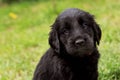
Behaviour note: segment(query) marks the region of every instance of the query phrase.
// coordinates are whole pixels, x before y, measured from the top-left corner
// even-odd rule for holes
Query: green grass
[[[102,34],[102,39],[99,48],[101,55],[101,57],[99,63],[99,80],[120,80],[120,23],[119,25],[120,17],[119,19],[120,13],[120,1],[118,0],[72,0],[66,1],[68,0],[61,1],[63,0],[57,0],[54,2],[50,1],[34,2],[25,2],[17,4],[17,3],[10,5],[5,4],[1,6],[0,11],[0,80],[31,80],[35,67],[37,64],[40,58],[43,54],[49,47],[48,42],[48,35],[50,30],[50,26],[54,21],[58,13],[62,11],[67,8],[76,7],[87,11],[93,14],[100,25],[103,33]],[[11,12],[17,15],[16,19],[11,18],[9,14],[11,13]]]

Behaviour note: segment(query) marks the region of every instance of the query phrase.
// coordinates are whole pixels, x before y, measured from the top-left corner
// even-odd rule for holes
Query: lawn
[[[91,13],[95,16],[97,22],[100,26],[102,30],[102,39],[100,45],[98,47],[101,54],[101,57],[99,63],[99,80],[120,80],[120,21],[120,0],[68,0],[47,0],[45,1],[41,0],[43,1],[33,2],[29,2],[15,3],[10,5],[4,4],[0,5],[0,80],[31,80],[33,75],[34,70],[40,58],[43,54],[49,47],[48,42],[48,35],[50,30],[50,26],[54,21],[57,15],[58,14],[62,11],[67,8],[76,7],[87,11]]]

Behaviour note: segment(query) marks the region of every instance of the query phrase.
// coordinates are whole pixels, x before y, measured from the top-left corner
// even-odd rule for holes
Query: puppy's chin
[[[93,50],[84,50],[86,51],[80,52],[79,51],[78,56],[82,57],[86,56],[90,56],[93,52]]]
[[[71,48],[66,48],[67,53],[72,56],[77,57],[82,57],[89,56],[93,53],[94,49],[93,47],[89,48],[81,48],[77,49]]]

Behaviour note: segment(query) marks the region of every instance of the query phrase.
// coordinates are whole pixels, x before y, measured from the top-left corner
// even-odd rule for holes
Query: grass
[[[99,80],[120,80],[120,50],[120,23],[119,25],[120,17],[119,19],[120,12],[119,7],[120,9],[120,1],[118,0],[93,0],[95,1],[89,0],[68,0],[70,1],[64,0],[54,0],[55,2],[50,1],[34,2],[28,2],[18,3],[20,4],[15,3],[11,5],[7,5],[5,4],[1,6],[0,11],[0,63],[0,80],[31,80],[35,67],[37,64],[40,58],[43,54],[49,47],[48,42],[48,35],[50,30],[49,26],[53,24],[55,17],[56,19],[57,14],[67,8],[76,7],[87,11],[95,15],[97,21],[100,25],[103,33],[101,43],[99,47],[100,53],[101,53],[101,57],[99,63]],[[14,18],[9,14],[12,13],[16,16],[18,17]]]

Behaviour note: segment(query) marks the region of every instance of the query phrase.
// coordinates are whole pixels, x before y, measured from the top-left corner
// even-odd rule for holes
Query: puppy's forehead
[[[69,8],[71,9],[67,9],[61,13],[58,17],[60,19],[69,17],[69,18],[73,17],[71,18],[75,18],[79,16],[83,16],[87,15],[87,12],[84,11],[76,8]]]

